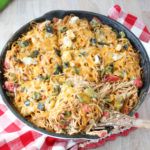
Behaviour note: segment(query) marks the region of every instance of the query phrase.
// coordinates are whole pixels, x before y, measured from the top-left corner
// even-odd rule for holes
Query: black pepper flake
[[[63,73],[62,66],[57,64],[55,68],[54,75],[60,74]]]
[[[55,54],[60,57],[61,57],[61,51],[56,48],[54,48]]]

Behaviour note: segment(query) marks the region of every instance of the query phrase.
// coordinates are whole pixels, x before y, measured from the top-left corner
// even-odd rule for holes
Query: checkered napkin
[[[1,99],[0,101],[0,149],[3,150],[37,150],[62,150],[71,149],[69,150],[85,149],[98,147],[102,145],[107,141],[116,139],[117,136],[127,135],[130,131],[130,130],[124,132],[117,135],[113,135],[103,140],[65,140],[48,137],[47,135],[44,135],[33,130],[31,128],[24,124],[15,117],[5,105]],[[122,11],[120,6],[116,5],[115,6],[111,8],[108,12],[109,17],[114,19],[123,24],[130,30],[142,41],[143,41],[146,48],[150,47],[150,33],[147,28],[137,17],[130,14],[127,14]]]

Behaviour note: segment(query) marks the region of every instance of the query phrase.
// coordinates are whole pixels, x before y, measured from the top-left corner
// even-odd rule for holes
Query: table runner
[[[118,135],[113,135],[105,139],[101,140],[65,140],[49,137],[46,135],[44,135],[33,130],[31,128],[24,124],[15,117],[6,106],[3,102],[1,96],[0,98],[0,149],[3,150],[38,150],[64,150],[68,149],[73,150],[81,149],[81,150],[99,147],[106,143],[107,141],[114,140],[119,136],[125,136],[129,134],[133,129],[133,128],[130,129],[122,133],[116,134]],[[144,42],[144,46],[145,44],[147,51],[149,46],[150,48],[150,33],[147,28],[142,21],[141,21],[135,16],[134,15],[123,12],[120,6],[118,5],[114,5],[108,12],[108,16],[124,25],[136,35],[140,40]],[[136,117],[138,117],[138,114],[136,114]]]

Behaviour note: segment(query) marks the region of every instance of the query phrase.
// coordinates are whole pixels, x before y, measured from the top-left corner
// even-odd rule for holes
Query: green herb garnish
[[[61,57],[61,51],[56,48],[54,48],[55,54],[60,57]]]
[[[70,62],[64,62],[63,65],[64,68],[68,68],[70,66],[69,63]]]

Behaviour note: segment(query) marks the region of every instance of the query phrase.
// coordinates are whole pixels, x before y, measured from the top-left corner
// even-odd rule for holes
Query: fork
[[[106,111],[101,119],[100,123],[95,124],[93,128],[89,131],[86,133],[92,135],[97,135],[101,138],[104,138],[112,134],[116,134],[124,131],[131,128],[131,127],[142,128],[150,129],[150,120],[144,120],[129,116],[116,111]]]

